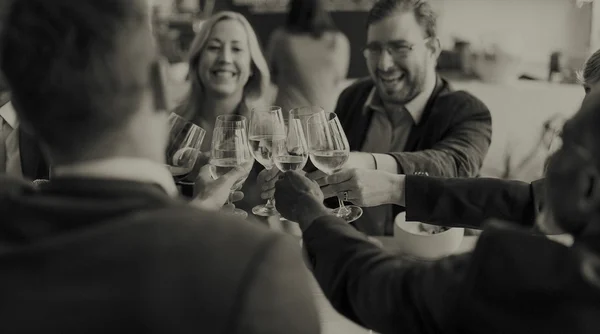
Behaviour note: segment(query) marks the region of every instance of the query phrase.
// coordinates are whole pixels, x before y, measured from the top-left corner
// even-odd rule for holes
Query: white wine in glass
[[[254,108],[251,112],[248,134],[249,138],[249,144],[252,154],[257,161],[268,170],[272,169],[274,165],[273,150],[273,146],[274,142],[278,142],[285,139],[285,126],[281,108],[276,106],[272,106],[265,108]],[[269,198],[266,204],[255,206],[251,211],[256,215],[265,217],[279,215],[275,207],[274,198]]]
[[[336,114],[332,112],[326,112],[315,114],[309,118],[307,123],[308,143],[308,148],[313,165],[326,174],[330,175],[340,170],[349,158],[349,144],[343,129]],[[362,209],[354,205],[345,206],[341,194],[338,194],[339,207],[333,211],[337,216],[348,222],[353,222],[362,216]]]
[[[213,136],[211,152],[210,167],[211,175],[214,179],[218,179],[229,172],[236,167],[241,166],[249,172],[254,159],[249,151],[247,135],[244,121],[243,126],[216,127],[213,132]],[[244,174],[232,187],[228,200],[228,204],[232,204],[231,199],[233,192],[240,189],[247,178],[248,174]],[[239,208],[235,208],[232,214],[245,218],[247,217],[247,213]]]
[[[294,170],[302,170],[306,164],[308,159],[308,152],[307,143],[305,139],[300,119],[294,118],[290,115],[286,129],[286,135],[283,139],[273,141],[273,159],[278,169],[283,172]]]

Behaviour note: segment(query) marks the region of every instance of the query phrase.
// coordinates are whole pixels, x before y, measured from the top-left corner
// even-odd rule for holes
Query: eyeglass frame
[[[383,55],[383,51],[387,52],[394,58],[404,58],[420,43],[415,43],[408,45],[402,40],[393,40],[385,43],[381,43],[373,42],[380,46],[379,49],[378,54],[374,56],[368,54],[372,52],[369,45],[362,48],[362,53],[365,58],[372,58],[378,59]],[[390,45],[395,43],[401,44],[404,43],[403,45],[396,47],[397,48],[403,47],[405,53],[398,53],[399,51],[393,51],[394,45]],[[435,36],[430,36],[425,38],[421,41],[424,45]]]

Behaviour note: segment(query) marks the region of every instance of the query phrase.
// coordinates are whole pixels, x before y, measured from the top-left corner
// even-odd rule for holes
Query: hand
[[[277,168],[272,168],[269,170],[265,169],[260,172],[257,177],[257,186],[260,187],[261,195],[261,199],[269,199],[273,198],[275,191],[275,184],[281,174]]]
[[[193,182],[198,178],[202,167],[203,167],[209,163],[210,157],[210,152],[201,152],[197,157],[194,165],[192,170],[186,177],[182,179],[182,181],[186,181]],[[190,150],[186,150],[188,151],[184,153],[189,155]]]
[[[404,201],[404,186],[405,176],[390,173],[382,171],[365,169],[347,169],[334,174],[327,177],[325,183],[330,184],[322,189],[325,197],[330,197],[339,193],[348,192],[347,200],[356,205],[366,207],[370,207],[385,204],[392,204],[403,205]]]
[[[373,155],[369,153],[359,152],[351,152],[349,155],[348,161],[344,164],[343,169],[368,169],[375,170],[375,161]],[[322,187],[329,185],[327,181],[327,174],[319,170],[315,170],[307,174],[306,176],[315,181]],[[333,197],[336,194],[332,194],[326,193],[325,198]]]
[[[277,209],[283,217],[291,221],[298,222],[304,232],[316,218],[331,214],[323,204],[323,195],[317,183],[309,179],[298,172],[294,171],[287,171],[276,183],[276,189],[275,196]]]
[[[210,164],[206,164],[201,169],[195,183],[196,197],[190,202],[194,205],[207,210],[219,210],[222,206],[224,210],[233,210],[233,204],[227,205],[223,207],[223,205],[228,199],[231,194],[231,201],[240,201],[244,196],[243,192],[237,191],[231,193],[231,189],[237,180],[246,176],[249,172],[248,166],[239,166],[222,176],[216,180],[212,179],[210,168]]]
[[[326,178],[328,174],[325,173],[319,170],[314,171],[309,173],[306,173],[306,177],[314,181],[321,187],[328,185]]]

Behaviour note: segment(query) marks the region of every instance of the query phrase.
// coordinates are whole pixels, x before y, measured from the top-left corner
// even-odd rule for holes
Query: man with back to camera
[[[177,191],[170,173],[163,165],[168,133],[167,114],[154,106],[158,64],[145,0],[14,0],[4,20],[0,38],[0,69],[6,76],[21,124],[36,134],[53,166],[53,180],[37,189],[27,182],[3,176],[0,183],[0,333],[136,333],[140,332],[173,333],[205,332],[216,333],[319,333],[319,323],[304,267],[296,245],[281,235],[218,213],[194,208],[186,202],[176,199]],[[241,167],[213,182],[205,180],[201,195],[194,202],[197,207],[216,208],[225,202],[232,184],[248,171]]]

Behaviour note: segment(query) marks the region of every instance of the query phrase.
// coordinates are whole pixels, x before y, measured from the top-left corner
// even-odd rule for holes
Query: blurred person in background
[[[518,225],[527,217],[518,215],[524,212],[518,205],[504,208],[518,219],[517,224],[495,220],[487,223],[473,251],[433,261],[421,262],[394,255],[371,242],[365,235],[334,215],[322,204],[323,195],[318,184],[297,172],[288,172],[277,182],[275,195],[278,211],[287,219],[298,222],[303,232],[303,243],[315,277],[334,308],[343,315],[361,325],[381,333],[555,333],[594,334],[600,327],[600,91],[587,94],[579,111],[565,125],[562,133],[563,145],[550,159],[544,189],[540,192],[552,214],[552,219],[537,219],[537,227],[541,232],[570,234],[573,238],[572,245],[565,245]],[[422,200],[426,202],[416,209],[425,214],[437,200],[453,205],[454,197],[428,191],[439,189],[434,178],[423,190],[416,188],[411,192],[395,191],[387,202],[412,208],[406,201]],[[515,187],[518,193],[527,191],[525,187]],[[467,217],[466,223],[473,223],[472,217]],[[514,181],[497,181],[507,185]],[[415,180],[428,178],[412,176]]]
[[[479,99],[464,91],[453,91],[447,82],[436,74],[436,66],[441,47],[437,36],[436,15],[428,2],[420,0],[378,0],[367,15],[367,45],[363,51],[371,77],[359,80],[343,91],[339,97],[335,110],[346,133],[352,151],[344,169],[352,169],[351,173],[365,169],[387,172],[391,174],[404,174],[427,173],[432,176],[457,177],[473,177],[477,175],[487,153],[491,140],[492,122],[489,110]],[[363,216],[352,224],[369,235],[393,235],[393,219],[401,209],[388,204],[364,210]],[[324,172],[316,171],[307,175],[324,187],[328,185]],[[380,179],[373,179],[368,189],[387,189],[388,185],[379,183]],[[348,201],[356,200],[357,188],[342,189],[348,194]],[[263,172],[261,180],[272,178],[274,172]]]
[[[169,131],[168,112],[155,103],[165,97],[161,85],[159,56],[151,33],[146,0],[14,0],[5,18],[0,38],[0,70],[5,74],[21,125],[33,130],[53,166],[52,180],[36,189],[28,182],[5,176],[0,177],[0,330],[2,334],[20,333],[98,333],[115,332],[192,333],[319,333],[319,322],[299,250],[292,240],[263,228],[216,212],[225,201],[233,184],[248,171],[238,168],[212,182],[204,169],[204,190],[190,204],[177,198],[177,190],[164,160]]]
[[[277,85],[278,89],[274,104],[281,107],[286,116],[288,111],[293,108],[313,105],[322,107],[326,111],[333,111],[339,92],[339,86],[346,78],[350,61],[350,45],[346,36],[336,28],[330,15],[325,8],[325,0],[293,0],[289,2],[287,20],[285,26],[277,29],[271,34],[267,49],[267,57],[271,72],[272,81]]]

